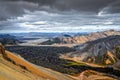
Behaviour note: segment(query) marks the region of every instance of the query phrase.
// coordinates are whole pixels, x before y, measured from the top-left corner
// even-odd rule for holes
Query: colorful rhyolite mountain
[[[103,66],[108,66],[113,67],[119,69],[120,69],[120,35],[112,35],[114,36],[109,36],[104,38],[96,39],[98,40],[91,41],[78,45],[74,47],[76,50],[77,51],[73,52],[62,55],[62,58],[64,58],[72,60],[79,62],[85,62],[89,63],[96,64]]]
[[[57,44],[79,44],[84,43],[90,41],[96,40],[100,38],[102,38],[113,35],[120,35],[120,32],[119,31],[109,30],[107,31],[100,32],[92,33],[91,34],[84,36],[85,35],[81,36],[65,37],[59,37],[51,39],[40,44],[46,45]]]

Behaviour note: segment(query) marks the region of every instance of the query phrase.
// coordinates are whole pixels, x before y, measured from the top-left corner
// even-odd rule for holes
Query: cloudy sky
[[[89,32],[98,31],[111,29],[120,30],[120,0],[0,0],[0,33],[17,32]]]

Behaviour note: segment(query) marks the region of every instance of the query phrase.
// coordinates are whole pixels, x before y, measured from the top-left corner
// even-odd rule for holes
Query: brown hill
[[[28,62],[19,56],[14,54],[10,52],[5,50],[1,44],[0,46],[0,79],[5,80],[73,80],[73,79],[60,73],[53,71],[52,70],[41,67],[39,67]]]

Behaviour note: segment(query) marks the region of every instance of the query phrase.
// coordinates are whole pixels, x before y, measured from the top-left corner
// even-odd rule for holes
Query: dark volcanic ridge
[[[2,43],[4,45],[16,45],[21,42],[16,38],[16,37],[9,34],[0,34],[0,43]]]

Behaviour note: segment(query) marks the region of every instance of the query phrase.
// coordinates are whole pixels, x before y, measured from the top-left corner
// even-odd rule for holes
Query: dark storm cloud
[[[64,9],[62,10],[67,9],[73,9],[81,11],[91,11],[98,12],[99,10],[100,9],[104,7],[113,2],[113,0],[59,0],[55,3],[59,6],[56,6],[60,9]]]
[[[72,10],[83,11],[87,11],[100,12],[98,11],[106,7],[111,7],[109,9],[109,13],[111,11],[112,12],[116,12],[120,11],[120,0],[26,0],[24,1],[29,1],[37,3],[39,3],[40,7],[42,5],[47,5],[51,7],[52,8],[58,8],[56,9],[64,11],[74,9]]]
[[[110,5],[114,5],[114,6],[119,7],[119,5],[116,5],[116,4],[120,2],[119,0],[0,0],[3,1],[12,1],[10,2],[19,1],[24,1],[31,2],[39,4],[39,6],[41,6],[46,5],[51,7],[52,8],[56,8],[60,10],[64,10],[62,11],[67,10],[68,10],[72,9],[82,11],[80,10],[85,11],[96,11],[94,12],[98,11],[103,8]]]
[[[44,9],[48,11],[50,11],[54,9],[56,10],[63,11],[75,10],[80,11],[89,12],[93,12],[97,13],[101,10],[103,9],[104,11],[113,12],[119,12],[120,10],[120,1],[118,0],[0,0],[0,20],[4,20],[8,18],[20,16],[23,14],[25,14],[25,10],[24,12],[25,9],[32,11],[39,10],[44,10]],[[42,6],[48,6],[48,9],[45,9],[47,8]]]
[[[23,1],[25,2],[21,1],[22,2],[14,1],[7,1],[3,0],[5,1],[1,0],[0,1],[0,21],[5,20],[9,18],[13,18],[19,16],[23,16],[21,15],[25,14],[25,9],[28,10],[32,11],[37,10],[38,5],[34,3],[27,2]]]
[[[46,5],[52,7],[50,8],[55,8],[62,11],[71,10],[71,9],[81,11],[92,11],[97,12],[101,9],[110,5],[114,4],[114,6],[118,7],[119,9],[120,6],[115,4],[116,3],[119,3],[120,1],[118,0],[23,0],[26,1],[31,2],[38,3],[40,7],[41,6]],[[15,1],[17,1],[17,0],[13,0]],[[10,0],[12,1],[14,1],[12,0]]]
[[[106,8],[106,12],[107,11],[110,13],[120,13],[120,0],[118,0],[114,2],[105,7]]]

